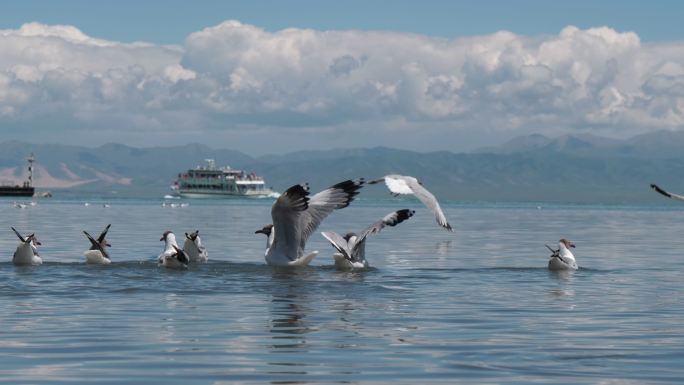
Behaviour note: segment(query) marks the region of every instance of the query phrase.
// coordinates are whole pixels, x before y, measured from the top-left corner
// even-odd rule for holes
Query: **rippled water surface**
[[[263,256],[265,237],[253,233],[271,220],[269,201],[192,201],[188,208],[163,208],[158,201],[120,200],[108,208],[75,201],[46,200],[26,209],[14,209],[8,201],[0,201],[0,214],[5,227],[0,236],[0,382],[15,383],[143,382],[172,383],[505,383],[682,383],[684,355],[684,210],[674,206],[643,208],[626,207],[446,205],[445,211],[456,232],[449,233],[439,228],[426,210],[413,201],[357,202],[327,218],[319,230],[348,231],[361,229],[395,209],[410,207],[418,211],[412,219],[368,239],[367,252],[372,270],[346,274],[330,268],[332,249],[317,232],[306,248],[321,251],[311,267],[295,271],[278,271],[265,266]],[[182,271],[159,269],[154,260],[161,251],[160,234],[169,228],[178,234],[199,228],[211,262]],[[25,233],[35,232],[44,245],[39,249],[46,263],[38,267],[15,267],[9,262],[17,242],[10,225]],[[562,236],[574,241],[580,270],[567,275],[547,271],[548,253],[543,243],[555,244]],[[97,233],[109,222],[112,266],[86,266],[82,254],[88,244],[81,230]]]

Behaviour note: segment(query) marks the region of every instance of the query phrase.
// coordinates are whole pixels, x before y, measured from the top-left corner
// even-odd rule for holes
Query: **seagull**
[[[559,249],[557,250],[552,249],[549,245],[545,245],[552,253],[548,265],[549,270],[577,270],[578,268],[576,261],[574,256],[570,250],[570,248],[575,248],[575,245],[566,239],[564,238],[559,240]]]
[[[368,263],[365,257],[365,242],[367,237],[372,234],[378,233],[387,226],[395,226],[411,217],[416,212],[408,209],[402,209],[388,214],[380,220],[372,224],[364,230],[358,235],[352,232],[348,233],[343,237],[334,232],[323,232],[321,233],[332,245],[338,252],[333,255],[336,267],[340,270],[346,270],[363,269],[368,267]]]
[[[33,233],[25,238],[15,229],[12,226],[11,228],[20,240],[20,243],[17,247],[13,257],[13,265],[38,265],[42,264],[42,258],[38,254],[36,246],[41,245],[41,241],[40,243]]]
[[[112,224],[108,224],[96,240],[88,232],[82,231],[89,240],[91,244],[91,248],[83,253],[86,258],[86,263],[91,264],[111,264],[111,259],[107,251],[106,252],[106,247],[111,247],[111,245],[107,242],[105,238],[109,229]]]
[[[185,233],[186,238],[183,246],[183,250],[191,262],[207,262],[208,258],[208,254],[206,248],[202,245],[198,229],[194,232],[189,234]]]
[[[186,268],[189,262],[187,255],[182,250],[178,248],[175,235],[170,231],[165,231],[159,241],[165,241],[165,250],[159,255],[158,260],[159,265],[170,268]]]
[[[431,193],[414,177],[392,174],[367,182],[370,184],[375,184],[384,181],[391,193],[396,196],[402,194],[413,194],[427,207],[433,212],[439,225],[449,231],[453,231],[451,226],[448,222],[435,196]]]
[[[274,202],[271,212],[273,223],[254,232],[267,235],[267,245],[265,256],[267,264],[273,266],[307,266],[316,255],[318,251],[305,255],[304,250],[307,240],[325,218],[335,210],[347,207],[358,193],[365,180],[361,179],[356,181],[348,180],[341,182],[310,197],[308,184],[298,184],[289,188]]]
[[[654,184],[652,184],[649,186],[657,192],[669,198],[671,198],[677,200],[684,201],[684,196],[672,193],[670,193],[662,189],[658,186]]]

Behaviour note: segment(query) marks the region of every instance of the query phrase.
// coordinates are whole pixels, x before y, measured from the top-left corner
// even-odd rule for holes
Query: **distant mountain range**
[[[0,143],[0,183],[19,183],[26,178],[25,158],[31,151],[36,154],[35,184],[39,189],[50,190],[56,195],[89,194],[106,197],[116,194],[130,196],[160,196],[171,192],[168,188],[178,173],[201,164],[208,158],[215,159],[217,165],[226,165],[263,175],[268,185],[280,192],[295,183],[309,181],[314,191],[346,178],[364,177],[375,178],[392,172],[416,176],[442,200],[467,201],[482,201],[628,203],[657,203],[665,200],[650,190],[649,183],[657,183],[674,191],[684,192],[684,132],[659,131],[622,140],[586,135],[568,135],[552,138],[537,134],[516,138],[497,147],[483,149],[470,153],[436,152],[424,153],[380,147],[376,148],[294,152],[289,154],[253,157],[235,150],[219,150],[198,144],[170,147],[136,148],[118,144],[108,144],[95,148],[49,144],[32,144],[13,141]],[[364,191],[365,196],[388,197],[387,190],[371,186]]]

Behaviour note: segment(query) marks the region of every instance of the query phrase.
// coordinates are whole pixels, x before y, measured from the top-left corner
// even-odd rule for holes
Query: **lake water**
[[[0,383],[129,383],[152,382],[170,384],[237,383],[460,383],[464,384],[583,383],[608,384],[679,383],[684,379],[684,211],[679,206],[635,207],[500,205],[446,205],[445,212],[455,230],[452,234],[438,227],[429,213],[414,201],[357,202],[329,217],[319,229],[341,232],[361,229],[396,208],[416,208],[415,217],[368,239],[367,254],[372,270],[348,274],[332,270],[332,249],[317,232],[306,248],[321,251],[311,267],[296,271],[277,271],[266,266],[263,258],[265,238],[253,232],[270,221],[270,201],[191,201],[188,208],[163,208],[158,200],[119,200],[104,209],[99,203],[86,208],[81,201],[42,200],[34,207],[15,209],[9,201],[0,201],[0,261]],[[169,228],[182,238],[183,232],[199,229],[211,261],[183,272],[157,268],[155,258],[162,251],[161,233]],[[24,233],[35,232],[44,245],[39,249],[45,263],[38,267],[16,267],[9,263],[17,242],[10,225]],[[545,269],[549,254],[543,244],[556,245],[561,236],[573,240],[580,271],[556,274]],[[82,253],[89,245],[81,230],[96,234],[109,222],[112,266],[86,266]]]

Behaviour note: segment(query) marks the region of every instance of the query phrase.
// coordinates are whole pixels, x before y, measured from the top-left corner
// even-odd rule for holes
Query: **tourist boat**
[[[28,176],[27,180],[22,183],[22,185],[15,184],[14,182],[0,181],[0,196],[31,197],[35,194],[35,190],[32,184],[33,174],[32,176],[34,157],[32,152],[26,160],[28,161]]]
[[[248,173],[242,170],[233,169],[228,166],[217,168],[214,159],[206,159],[207,165],[188,170],[184,173],[180,173],[172,188],[182,197],[191,198],[210,198],[233,197],[276,197],[277,193],[266,187],[264,179],[253,172]]]

